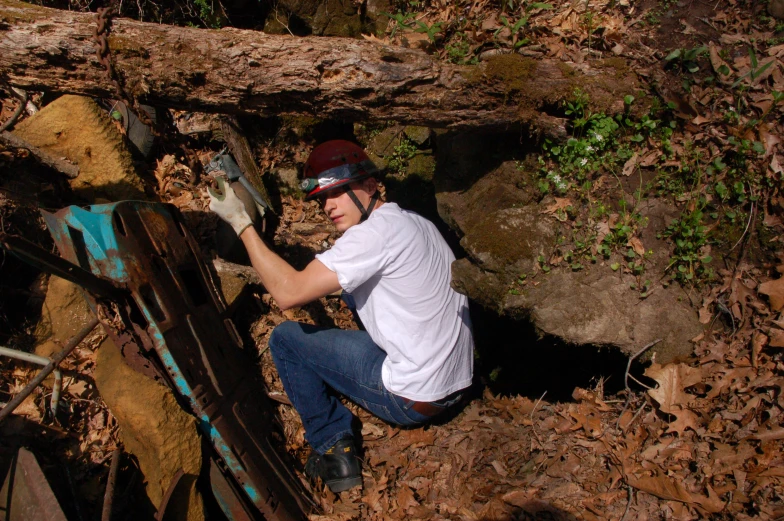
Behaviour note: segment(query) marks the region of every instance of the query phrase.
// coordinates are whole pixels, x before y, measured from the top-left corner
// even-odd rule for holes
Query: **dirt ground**
[[[419,47],[451,60],[464,59],[452,52],[461,37],[474,57],[482,55],[493,32],[509,46],[529,37],[525,50],[578,63],[585,60],[624,58],[649,82],[652,96],[675,107],[677,127],[672,141],[708,150],[711,161],[730,136],[753,135],[766,149],[761,176],[768,176],[764,201],[745,203],[748,219],[763,223],[740,236],[733,262],[717,268],[714,281],[687,289],[706,331],[694,339],[694,356],[662,366],[604,352],[578,352],[539,338],[523,324],[504,322],[477,308],[477,378],[472,394],[448,416],[425,428],[403,429],[384,423],[351,404],[361,424],[364,487],[337,495],[314,483],[313,491],[320,510],[310,519],[445,519],[478,520],[547,519],[639,519],[784,519],[784,393],[784,344],[781,168],[772,164],[780,157],[781,114],[772,95],[781,79],[784,33],[759,3],[647,0],[639,4],[622,1],[523,5],[515,2],[405,3],[426,26],[462,18],[478,21],[472,37],[443,32],[433,43],[414,25],[396,28],[394,20],[382,39]],[[93,375],[100,336],[95,335],[66,360],[62,411],[54,422],[46,408],[51,386],[42,386],[2,428],[1,450],[20,443],[33,448],[70,519],[98,519],[111,454],[120,444],[116,421],[95,388]],[[4,231],[21,234],[48,248],[52,246],[35,211],[82,202],[55,173],[42,171],[24,154],[0,149],[0,219]],[[349,311],[332,296],[295,310],[281,312],[262,287],[252,287],[236,320],[258,353],[259,366],[272,395],[284,394],[266,344],[273,327],[286,319],[351,329],[357,327]],[[163,139],[153,157],[138,161],[146,188],[182,210],[205,252],[214,250],[215,218],[205,216],[207,175],[196,186],[174,139]],[[30,349],[45,292],[46,278],[10,257],[3,257],[0,340],[11,347]],[[280,222],[272,241],[285,258],[299,268],[338,238],[315,203],[304,203],[278,184]],[[256,158],[263,172],[302,164],[319,135],[279,122],[252,121]],[[775,62],[748,90],[749,108],[761,123],[742,127],[731,114],[737,104],[730,82],[706,82],[724,62],[740,75],[755,71],[747,50],[755,47],[760,63]],[[35,373],[37,369],[0,358],[0,400],[7,402]],[[308,453],[297,411],[280,403],[288,450],[304,463]],[[121,467],[119,488],[125,507],[143,497],[143,478],[132,458]],[[699,72],[685,74],[686,60],[664,60],[675,49],[687,50],[714,44],[725,52],[696,57]],[[190,143],[204,163],[223,145],[205,135]],[[4,90],[0,122],[8,120],[19,101]],[[500,18],[529,15],[516,35]],[[745,244],[756,244],[764,254],[747,254]],[[10,175],[22,167],[30,174],[23,179]],[[129,509],[116,519],[135,519]]]

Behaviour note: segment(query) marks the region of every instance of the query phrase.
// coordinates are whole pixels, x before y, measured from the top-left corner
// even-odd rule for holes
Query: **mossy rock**
[[[418,146],[424,145],[430,138],[432,133],[430,128],[426,127],[418,126],[405,126],[404,132],[407,138]]]
[[[376,156],[384,157],[391,156],[394,152],[396,147],[400,145],[405,128],[399,125],[394,125],[382,131],[373,137],[368,145],[368,151]]]
[[[411,176],[416,176],[429,182],[432,181],[436,163],[435,157],[430,153],[419,153],[409,160],[405,173],[406,177]]]

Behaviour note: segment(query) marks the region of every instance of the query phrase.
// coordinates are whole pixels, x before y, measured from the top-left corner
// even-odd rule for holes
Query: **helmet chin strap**
[[[364,207],[357,196],[351,188],[347,189],[347,193],[351,199],[359,209],[361,213],[360,223],[365,221],[373,210],[379,198],[379,193],[377,189],[371,198],[367,208]]]

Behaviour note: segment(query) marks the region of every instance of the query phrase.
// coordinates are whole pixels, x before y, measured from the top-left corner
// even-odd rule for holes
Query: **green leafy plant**
[[[499,34],[505,28],[509,30],[512,41],[512,47],[516,49],[530,42],[529,38],[521,38],[521,32],[528,24],[530,17],[530,12],[534,10],[541,10],[552,9],[552,4],[538,2],[534,2],[525,6],[525,15],[513,22],[503,14],[498,18],[502,26],[494,32],[494,37],[497,38]]]
[[[429,41],[434,44],[436,43],[436,35],[442,31],[443,22],[439,22],[429,25],[417,19],[416,24],[416,28],[413,30],[418,33],[422,33],[427,35]]]
[[[473,55],[471,44],[463,34],[461,34],[456,37],[451,39],[444,47],[447,60],[452,63],[460,65],[470,64],[474,64],[478,63],[478,57]]]
[[[388,172],[392,174],[399,174],[404,172],[409,162],[417,153],[417,148],[415,144],[405,136],[401,136],[400,143],[394,147],[392,156],[387,165]]]
[[[390,38],[394,37],[398,30],[403,30],[411,28],[413,25],[413,21],[416,16],[412,13],[404,13],[399,11],[395,14],[384,12],[380,13],[387,17],[395,22],[395,24],[392,28],[390,35]]]
[[[705,46],[701,46],[690,49],[679,48],[672,51],[665,57],[665,61],[674,66],[676,66],[682,70],[694,73],[700,69],[697,61],[700,57],[708,52],[708,48]]]
[[[740,77],[732,84],[732,88],[737,87],[744,79],[748,78],[752,83],[764,73],[776,60],[771,60],[760,66],[753,47],[749,47],[750,71]]]
[[[666,270],[672,270],[671,277],[683,283],[696,284],[712,279],[714,275],[712,268],[708,265],[712,260],[712,256],[701,253],[708,242],[708,228],[703,222],[703,213],[700,209],[683,214],[669,225],[660,237],[668,238],[674,243],[674,251]]]

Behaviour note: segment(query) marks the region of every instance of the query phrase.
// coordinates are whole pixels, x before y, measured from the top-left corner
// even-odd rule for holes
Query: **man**
[[[226,196],[210,191],[210,208],[234,228],[248,251],[252,263],[264,285],[281,309],[299,306],[342,289],[345,301],[355,310],[367,331],[345,331],[292,322],[280,323],[270,337],[271,352],[288,397],[300,415],[312,452],[305,469],[308,476],[321,478],[334,493],[361,485],[362,479],[351,427],[353,417],[331,390],[337,391],[386,421],[405,426],[424,424],[456,402],[471,382],[473,366],[473,342],[466,298],[450,288],[452,253],[433,224],[414,213],[400,209],[397,204],[380,201],[376,168],[357,144],[336,139],[317,146],[310,155],[304,169],[306,199],[317,199],[338,230],[343,233],[330,250],[320,254],[300,272],[269,249],[257,234],[243,206],[229,186],[221,186]]]

